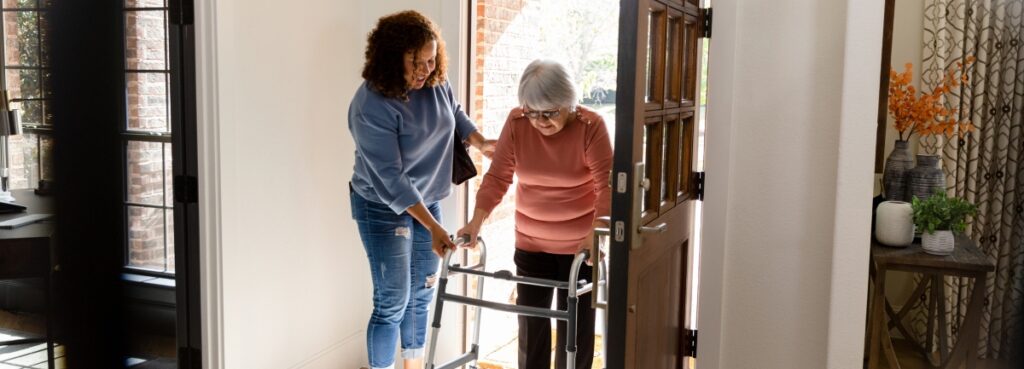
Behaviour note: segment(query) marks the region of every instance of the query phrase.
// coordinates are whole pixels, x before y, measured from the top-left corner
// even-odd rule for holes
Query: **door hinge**
[[[703,201],[704,197],[705,187],[705,172],[696,172],[694,180],[695,188],[696,199],[702,201]]]
[[[685,329],[684,346],[684,356],[696,358],[697,352],[697,330]]]
[[[702,23],[702,33],[701,37],[706,38],[711,38],[712,30],[712,14],[713,16],[712,8],[702,8],[700,12],[700,16]]]
[[[180,175],[173,178],[174,198],[174,202],[193,203],[198,203],[198,184],[197,177],[193,176],[184,176]]]

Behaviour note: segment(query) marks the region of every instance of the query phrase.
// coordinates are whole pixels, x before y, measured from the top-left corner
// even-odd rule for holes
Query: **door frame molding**
[[[202,349],[202,367],[207,369],[224,368],[224,348],[223,287],[221,196],[221,153],[219,128],[218,75],[216,54],[218,49],[217,13],[216,1],[198,1],[195,5],[196,96],[198,157],[198,183],[200,226],[200,274],[202,327],[201,331]]]
[[[878,97],[878,65],[881,58],[884,0],[871,1],[847,1],[847,6],[839,144],[837,166],[837,193],[833,240],[828,321],[827,368],[858,368],[862,365],[869,251],[866,246],[869,240],[871,210],[866,201],[872,192]],[[715,15],[714,41],[709,51],[709,70],[705,170],[707,177],[704,205],[698,308],[698,324],[702,341],[698,346],[698,366],[703,369],[722,368],[723,290],[728,289],[724,247],[729,239],[729,175],[734,166],[731,146],[734,133],[733,112],[736,108],[733,93],[742,87],[735,81],[736,47],[741,35],[737,33],[740,5],[735,1],[715,0],[713,4]]]

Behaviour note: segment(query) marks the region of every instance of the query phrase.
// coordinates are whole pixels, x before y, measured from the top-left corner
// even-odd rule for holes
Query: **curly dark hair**
[[[408,87],[404,75],[404,57],[407,52],[416,52],[433,39],[437,44],[437,53],[434,70],[426,79],[425,86],[437,86],[445,81],[447,63],[444,42],[436,25],[423,15],[411,10],[388,15],[379,19],[377,25],[368,35],[362,76],[368,83],[370,87],[387,97],[408,101]]]

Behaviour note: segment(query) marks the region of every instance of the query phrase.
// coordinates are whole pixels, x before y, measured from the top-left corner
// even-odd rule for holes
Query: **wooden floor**
[[[518,343],[516,339],[512,339],[497,349],[491,352],[483,354],[479,364],[479,369],[517,369]],[[604,359],[602,355],[604,341],[600,335],[595,337],[594,360],[592,366],[593,369],[604,369]],[[553,328],[552,333],[552,342],[555,342],[555,331]],[[554,364],[554,354],[552,351],[552,368]]]
[[[131,344],[133,352],[139,352],[142,357],[155,358],[151,360],[141,359],[130,359],[130,368],[137,369],[172,369],[176,367],[176,363],[174,359],[176,342],[173,337],[164,337],[149,336],[132,340]],[[0,346],[0,369],[48,369],[46,345],[41,343],[13,346]],[[0,341],[15,338],[39,337],[43,336],[45,331],[44,321],[40,316],[32,314],[16,313],[0,310]],[[61,369],[68,368],[64,361],[64,347],[58,343],[55,347],[55,369]]]

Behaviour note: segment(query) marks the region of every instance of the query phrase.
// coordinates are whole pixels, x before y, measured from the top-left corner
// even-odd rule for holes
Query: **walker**
[[[607,308],[607,267],[599,247],[601,236],[608,236],[608,229],[598,228],[595,232],[594,247],[590,250],[584,250],[576,255],[570,270],[570,276],[576,276],[568,281],[551,280],[547,279],[516,276],[508,270],[501,270],[492,273],[484,271],[487,253],[485,241],[479,237],[477,249],[480,255],[480,264],[464,268],[460,264],[450,265],[453,249],[447,249],[444,254],[428,350],[425,363],[425,369],[453,369],[465,365],[472,369],[478,369],[480,326],[483,308],[513,313],[526,316],[559,319],[567,322],[566,363],[567,369],[575,369],[577,347],[576,343],[577,313],[579,296],[591,293],[593,308]],[[567,290],[567,310],[549,309],[492,302],[481,299],[485,278],[494,278],[526,284]],[[475,323],[469,351],[442,365],[435,365],[434,361],[438,333],[441,326],[441,318],[446,301],[475,307]],[[450,276],[458,273],[479,276],[476,288],[476,298],[467,296],[451,294],[445,290]],[[581,266],[588,258],[595,267],[596,291],[594,282],[579,279],[579,271]],[[469,242],[469,237],[464,235],[456,240],[456,245],[461,246]],[[604,325],[605,329],[603,337],[607,337],[607,320]],[[598,300],[599,295],[606,300]]]

